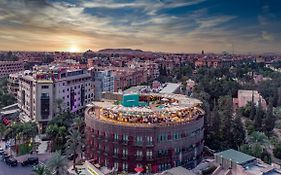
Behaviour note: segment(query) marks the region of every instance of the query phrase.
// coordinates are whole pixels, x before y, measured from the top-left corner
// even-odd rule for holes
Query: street
[[[49,159],[51,154],[46,152],[47,142],[37,141],[41,143],[38,149],[39,150],[39,154],[36,154],[32,155],[28,154],[16,157],[15,157],[18,161],[18,166],[16,167],[11,167],[6,164],[2,159],[2,155],[0,155],[0,175],[31,175],[32,173],[32,166],[22,167],[20,163],[21,162],[29,157],[36,156],[34,157],[38,157],[40,162],[44,162],[44,163]],[[5,148],[5,142],[1,141],[0,142],[0,147]],[[10,152],[8,148],[4,151]],[[13,154],[14,156],[14,153]]]
[[[31,175],[32,171],[32,167],[22,167],[20,164],[16,167],[12,167],[8,166],[5,162],[1,161],[0,162],[0,175]]]

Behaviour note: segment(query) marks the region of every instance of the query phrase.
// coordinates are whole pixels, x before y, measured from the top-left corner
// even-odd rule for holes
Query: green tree
[[[233,116],[232,107],[232,98],[229,96],[223,96],[219,98],[218,102],[219,110],[219,114],[221,117],[221,133],[222,147],[230,148],[233,147],[233,134],[231,130],[232,126],[232,114]]]
[[[35,166],[34,166],[32,171],[34,172],[34,175],[51,175],[51,173],[47,167],[44,165],[40,164]]]
[[[51,138],[51,149],[52,151],[61,150],[63,149],[63,146],[65,142],[65,138],[66,136],[67,130],[65,126],[59,126],[55,124],[51,125],[48,125],[46,131],[47,135]]]
[[[268,135],[271,133],[275,126],[275,124],[276,118],[274,114],[273,116],[273,102],[272,97],[269,102],[268,108],[266,112],[266,116],[264,120],[263,128],[264,132]]]
[[[68,155],[73,155],[73,167],[75,171],[76,169],[76,155],[79,155],[82,151],[82,145],[83,147],[82,141],[83,143],[82,138],[80,132],[78,129],[70,128],[69,131],[69,135],[66,136],[67,141],[65,145]]]
[[[279,87],[278,90],[278,95],[277,106],[281,106],[281,87]]]
[[[261,104],[261,103],[260,99],[257,107],[257,111],[254,119],[254,126],[256,130],[261,131],[262,129],[262,124],[263,112]]]
[[[276,158],[281,159],[281,144],[279,144],[281,143],[277,144],[273,150],[273,153]]]
[[[250,119],[253,120],[254,120],[256,112],[256,110],[254,102],[254,95],[252,91],[252,98],[250,112]]]
[[[61,151],[57,151],[55,152],[54,152],[49,160],[48,159],[47,165],[48,169],[53,173],[51,174],[62,175],[66,175],[67,173],[67,162],[68,162],[66,158],[66,157],[61,154]]]
[[[246,136],[242,121],[241,120],[241,114],[239,113],[237,113],[234,120],[233,121],[232,127],[233,139],[233,143],[236,149],[238,149],[245,141],[245,134]]]

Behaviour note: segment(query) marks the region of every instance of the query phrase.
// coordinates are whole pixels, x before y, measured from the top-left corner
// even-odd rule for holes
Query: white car
[[[0,154],[2,155],[4,152],[4,150],[1,146],[0,148]]]

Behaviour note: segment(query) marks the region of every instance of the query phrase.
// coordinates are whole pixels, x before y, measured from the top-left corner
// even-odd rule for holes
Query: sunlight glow
[[[72,46],[68,48],[67,51],[72,52],[79,52],[81,50],[76,46]]]

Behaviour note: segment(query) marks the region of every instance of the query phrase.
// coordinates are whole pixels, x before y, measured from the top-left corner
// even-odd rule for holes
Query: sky
[[[198,53],[202,51],[209,52],[220,53],[224,51],[232,53],[281,53],[281,0],[0,0],[0,50],[54,51],[76,51],[83,52],[89,49],[96,51],[105,48],[127,48],[140,49],[148,51]]]

